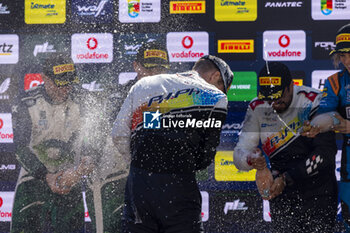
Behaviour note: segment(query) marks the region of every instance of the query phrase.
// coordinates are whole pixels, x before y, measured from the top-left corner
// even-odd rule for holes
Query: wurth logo
[[[53,45],[49,45],[49,43],[47,42],[43,43],[45,44],[40,45],[36,45],[33,52],[33,55],[36,57],[38,53],[49,53],[56,52],[56,50],[55,50]]]
[[[244,210],[244,211],[248,209],[248,207],[245,207],[245,202],[240,202],[240,200],[238,199],[233,202],[226,202],[224,209],[225,216],[227,214],[229,210]]]

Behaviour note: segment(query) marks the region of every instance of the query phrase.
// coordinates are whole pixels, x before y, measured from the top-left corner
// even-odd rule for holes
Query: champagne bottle
[[[273,183],[273,177],[271,172],[266,166],[262,169],[257,169],[256,176],[256,183],[258,190],[260,194],[263,198],[268,198],[270,194],[269,191]],[[256,158],[259,157],[263,158],[261,154],[262,153],[256,153],[252,156]]]

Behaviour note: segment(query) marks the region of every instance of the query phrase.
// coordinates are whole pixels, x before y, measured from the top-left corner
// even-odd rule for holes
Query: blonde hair
[[[341,63],[340,58],[340,54],[338,53],[336,53],[332,55],[331,59],[333,60],[333,64],[335,68],[339,68],[339,64]]]

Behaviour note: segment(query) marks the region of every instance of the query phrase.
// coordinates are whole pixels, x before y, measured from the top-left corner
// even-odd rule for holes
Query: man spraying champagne
[[[246,170],[257,169],[256,178],[257,187],[263,199],[270,200],[273,232],[332,232],[335,224],[337,208],[337,191],[335,173],[335,156],[337,149],[333,132],[320,133],[314,138],[309,138],[301,135],[304,122],[310,120],[318,108],[322,93],[315,89],[303,86],[294,86],[288,67],[278,62],[272,62],[263,67],[259,74],[259,93],[258,98],[253,99],[249,105],[238,142],[234,152],[234,163],[239,170]],[[259,155],[263,152],[270,161],[271,173],[267,167],[265,157]],[[262,150],[258,149],[260,143]]]

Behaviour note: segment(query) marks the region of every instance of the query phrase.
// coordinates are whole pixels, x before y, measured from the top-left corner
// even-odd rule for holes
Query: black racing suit
[[[164,74],[142,78],[131,89],[121,109],[115,122],[112,134],[121,153],[131,160],[130,171],[128,178],[126,189],[124,216],[126,220],[126,227],[125,232],[203,232],[201,221],[201,196],[195,178],[195,171],[206,168],[213,161],[220,138],[221,126],[225,119],[227,108],[227,98],[221,91],[204,81],[195,71],[178,74]]]

